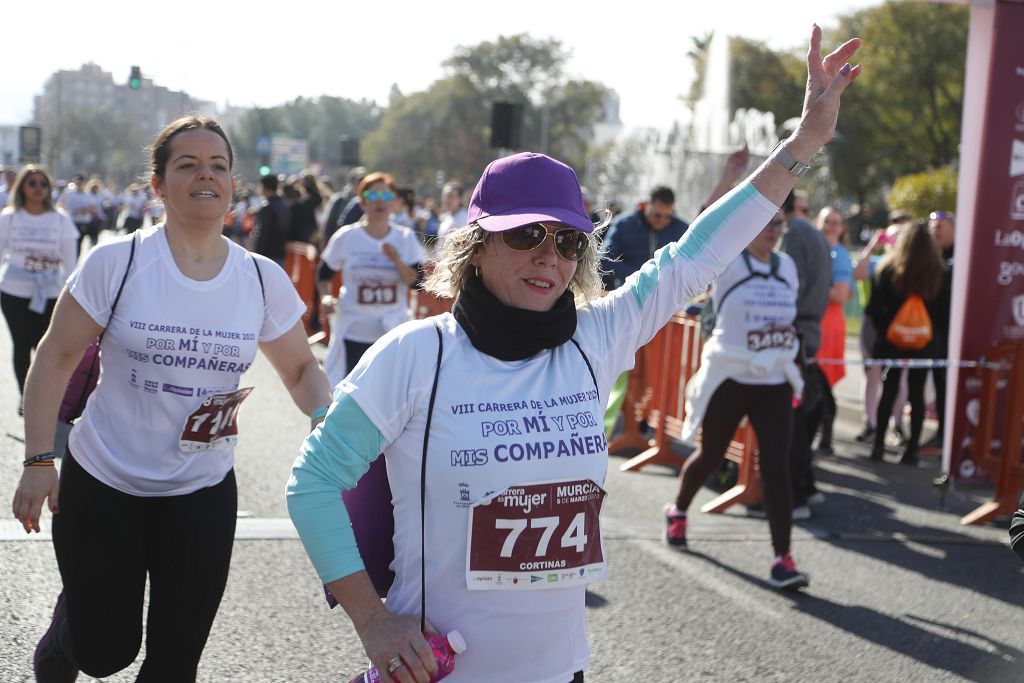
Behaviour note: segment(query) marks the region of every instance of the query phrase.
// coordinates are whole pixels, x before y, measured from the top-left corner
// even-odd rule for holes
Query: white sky
[[[112,73],[115,81],[124,84],[134,63],[156,83],[218,104],[272,106],[301,96],[312,97],[324,94],[386,103],[392,82],[407,94],[424,89],[444,75],[441,64],[455,48],[518,33],[557,38],[572,52],[567,73],[600,82],[618,91],[621,101],[620,115],[626,126],[667,126],[677,117],[677,96],[687,92],[692,75],[686,55],[693,37],[715,30],[764,41],[776,49],[805,46],[812,22],[833,27],[836,15],[879,4],[881,0],[789,0],[785,2],[726,0],[633,0],[629,2],[545,0],[360,3],[312,0],[288,3],[256,1],[237,3],[214,0],[157,2],[113,0],[97,3],[59,1],[39,4],[20,0],[4,7],[6,69],[0,79],[0,124],[25,124],[32,115],[32,99],[50,74],[60,69],[76,70],[87,60]]]

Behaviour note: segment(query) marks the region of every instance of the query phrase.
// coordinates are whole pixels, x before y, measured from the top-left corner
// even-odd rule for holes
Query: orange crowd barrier
[[[612,440],[608,448],[612,451],[629,446],[649,447],[621,465],[620,471],[633,471],[651,464],[680,466],[680,456],[672,449],[672,439],[681,439],[685,410],[685,388],[699,366],[702,347],[700,317],[678,312],[638,354],[637,366],[631,373],[627,399],[623,405],[624,419],[623,435]],[[737,463],[739,470],[737,485],[701,508],[705,512],[720,512],[737,503],[752,504],[761,500],[757,460],[757,443],[748,421],[743,420],[728,448],[726,457]],[[655,430],[649,444],[639,428],[644,421]]]
[[[983,504],[961,519],[962,524],[981,524],[996,517],[1009,515],[1018,509],[1018,502],[1024,487],[1024,464],[1022,460],[1022,433],[1024,429],[1024,341],[1005,341],[994,347],[986,357],[988,361],[1009,364],[1009,371],[991,367],[981,368],[982,385],[978,427],[969,446],[975,463],[983,464],[996,485],[993,499]],[[1005,402],[1000,406],[997,390],[999,382],[1007,381]],[[1001,432],[996,436],[996,417],[1001,414]]]
[[[313,330],[311,318],[315,293],[315,272],[317,264],[318,254],[316,247],[309,243],[294,241],[286,242],[286,250],[284,267],[301,299],[306,306],[306,313],[301,318],[308,336]]]
[[[454,302],[451,298],[439,297],[427,291],[416,289],[411,292],[411,306],[414,318],[422,319],[450,311]],[[424,266],[424,278],[428,277],[433,272],[434,262],[428,261]]]

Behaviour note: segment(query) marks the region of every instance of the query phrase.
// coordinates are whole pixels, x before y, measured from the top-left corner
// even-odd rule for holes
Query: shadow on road
[[[834,602],[815,594],[803,592],[786,593],[791,599],[792,608],[863,639],[914,659],[924,664],[950,672],[970,680],[989,683],[1021,680],[1021,671],[1024,666],[1024,652],[1014,647],[967,629],[907,614],[895,617],[861,605],[848,605]],[[690,551],[686,554],[699,558],[752,585],[771,592],[775,590],[765,581],[702,553]]]

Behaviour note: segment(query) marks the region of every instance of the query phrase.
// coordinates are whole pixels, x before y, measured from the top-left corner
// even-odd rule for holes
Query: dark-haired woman
[[[68,275],[75,267],[79,234],[75,225],[65,213],[55,208],[51,197],[52,179],[42,167],[29,164],[18,175],[8,196],[8,205],[0,214],[0,304],[12,338],[14,370],[19,392],[23,393],[32,353],[46,331],[59,293]],[[19,399],[18,410],[21,415],[23,404]]]
[[[935,332],[947,328],[948,305],[943,304],[950,296],[945,262],[924,223],[906,227],[900,234],[894,247],[880,262],[871,298],[865,312],[878,332],[872,357],[880,359],[934,357]],[[923,301],[928,315],[933,336],[928,344],[918,349],[901,348],[888,338],[889,329],[904,303],[915,294]],[[927,368],[912,368],[907,371],[909,400],[911,407],[911,429],[908,442],[900,460],[901,464],[916,466],[925,409],[924,387],[927,375]],[[879,462],[883,459],[885,430],[881,427],[886,424],[899,390],[900,372],[894,368],[887,368],[884,372],[882,395],[878,406],[873,447],[870,458]]]
[[[81,672],[104,678],[132,664],[139,650],[143,631],[143,601],[148,576],[150,600],[146,626],[146,655],[137,680],[191,681],[196,679],[198,663],[225,587],[233,542],[237,500],[233,468],[237,411],[249,390],[238,383],[260,348],[278,372],[299,408],[317,420],[330,400],[330,387],[309,348],[299,319],[305,309],[284,272],[270,260],[250,254],[222,236],[222,223],[232,196],[232,149],[223,131],[213,119],[187,116],[165,127],[152,146],[151,185],[166,209],[166,223],[97,246],[70,277],[29,373],[26,389],[26,460],[12,509],[27,531],[38,530],[41,506],[47,498],[53,517],[53,541],[63,584],[50,627],[36,648],[34,666],[38,681],[71,681]],[[102,332],[101,379],[71,433],[58,484],[51,447],[58,408],[67,381],[87,345]]]

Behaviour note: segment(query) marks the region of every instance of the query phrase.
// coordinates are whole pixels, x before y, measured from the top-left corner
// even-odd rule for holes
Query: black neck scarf
[[[570,340],[578,324],[573,293],[567,289],[557,300],[550,311],[536,312],[508,306],[500,302],[484,285],[480,278],[471,273],[452,307],[453,316],[466,332],[473,346],[483,353],[504,361],[522,360],[528,358],[545,349],[555,348]]]

